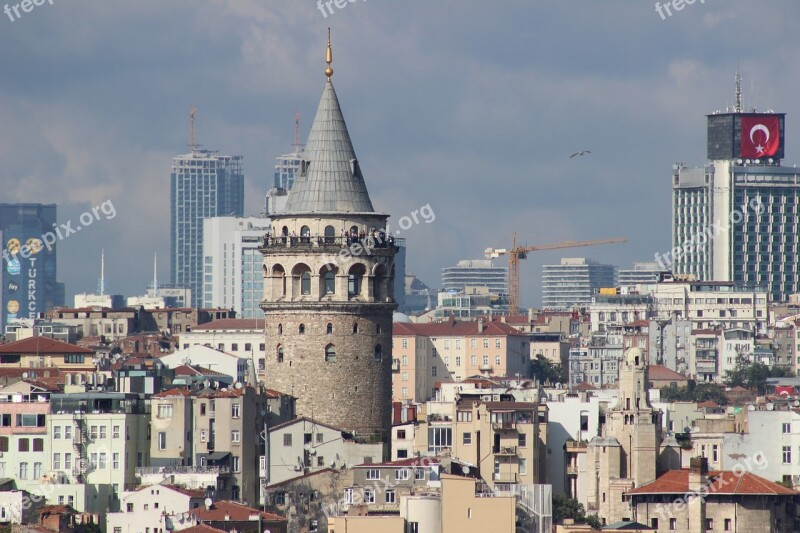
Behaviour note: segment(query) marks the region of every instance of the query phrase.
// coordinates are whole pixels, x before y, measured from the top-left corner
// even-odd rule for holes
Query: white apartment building
[[[161,484],[157,484],[139,488],[133,491],[127,491],[122,494],[119,512],[109,512],[106,517],[106,533],[139,533],[143,527],[147,528],[151,531],[165,531],[182,529],[181,525],[193,523],[191,519],[191,511],[204,505],[205,493],[201,490],[192,490]]]
[[[210,218],[203,220],[203,307],[233,308],[240,318],[250,318],[264,316],[259,306],[263,296],[262,254],[258,249],[270,227],[270,219],[257,217],[238,217],[224,216]]]
[[[731,282],[665,281],[655,285],[652,294],[655,300],[658,319],[680,318],[692,320],[692,329],[743,328],[766,334],[769,312],[769,294],[764,290],[739,287]]]
[[[238,356],[203,345],[192,344],[187,348],[176,351],[161,358],[160,361],[166,366],[173,369],[185,365],[193,365],[211,369],[231,377],[233,381],[243,383],[248,382],[250,359]]]

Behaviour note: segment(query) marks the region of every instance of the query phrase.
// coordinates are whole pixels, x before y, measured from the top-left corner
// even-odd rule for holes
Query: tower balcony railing
[[[315,235],[297,236],[276,236],[264,237],[261,243],[261,251],[275,251],[283,249],[325,249],[337,252],[343,248],[359,246],[367,256],[375,249],[396,249],[405,244],[403,239],[398,239],[391,235],[376,232],[376,235],[364,236],[340,236],[336,237]]]

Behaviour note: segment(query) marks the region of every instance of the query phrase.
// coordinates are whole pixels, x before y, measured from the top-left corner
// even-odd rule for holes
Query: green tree
[[[788,370],[782,367],[776,367],[770,368],[758,361],[752,361],[741,355],[737,357],[735,366],[733,370],[726,371],[724,379],[725,384],[731,387],[740,386],[757,390],[758,394],[762,395],[766,393],[766,379],[772,377],[785,377],[789,375]]]
[[[531,363],[531,370],[533,377],[537,378],[542,383],[566,383],[568,379],[566,370],[561,364],[555,365],[542,354],[537,354],[535,359]]]
[[[602,529],[603,525],[601,520],[597,514],[594,514],[587,517],[585,523],[592,527],[593,529],[600,530]]]
[[[568,498],[563,495],[557,495],[553,497],[552,514],[553,524],[560,524],[564,519],[569,518],[573,519],[577,523],[583,523],[585,520],[585,511],[583,505],[576,500]]]
[[[720,405],[727,405],[727,399],[724,390],[721,386],[711,383],[705,383],[697,384],[692,381],[685,387],[665,387],[661,388],[661,399],[664,401],[692,401],[696,402],[713,401]]]

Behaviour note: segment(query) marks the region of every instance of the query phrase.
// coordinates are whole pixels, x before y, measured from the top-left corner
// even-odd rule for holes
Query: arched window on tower
[[[305,334],[305,326],[304,324],[300,324],[298,329],[298,333],[302,335]]]
[[[311,276],[310,272],[306,271],[301,274],[301,295],[311,295]]]
[[[333,344],[328,344],[325,348],[325,361],[328,362],[335,362],[336,360],[335,347]]]
[[[309,227],[304,225],[301,228],[300,234],[301,238],[301,242],[306,244],[310,242],[310,236],[311,232]]]
[[[380,344],[375,345],[374,353],[374,357],[375,361],[381,361],[382,359],[382,348]]]
[[[324,273],[323,281],[324,287],[324,292],[326,295],[335,294],[335,273],[332,271],[328,271]]]
[[[325,242],[327,244],[333,244],[335,241],[335,229],[333,226],[329,225],[327,226],[326,226],[324,230]]]
[[[277,329],[278,334],[281,335],[282,335],[282,324],[278,324]]]
[[[358,332],[358,323],[354,323],[353,326],[353,334],[357,334]]]
[[[326,327],[326,334],[333,334],[333,325],[332,323],[328,323]]]
[[[377,323],[376,326],[376,334],[381,334],[382,328],[380,323]]]
[[[282,363],[284,360],[284,349],[282,345],[278,345],[277,347],[276,354],[276,358],[278,363]]]

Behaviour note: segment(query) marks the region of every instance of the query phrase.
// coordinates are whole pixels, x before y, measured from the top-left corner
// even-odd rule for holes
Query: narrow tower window
[[[277,362],[280,363],[284,361],[284,348],[280,345],[278,345],[277,350]]]
[[[335,348],[333,344],[330,344],[326,346],[325,351],[325,361],[328,362],[335,362],[336,360]]]
[[[302,335],[305,334],[305,326],[304,324],[300,324],[298,329],[298,333]]]
[[[353,334],[357,334],[358,332],[358,323],[354,323],[353,326]]]
[[[381,361],[382,359],[382,349],[380,344],[375,345],[374,353],[374,357],[375,361]]]
[[[332,323],[328,323],[326,329],[326,333],[329,334],[333,334],[333,325]]]

